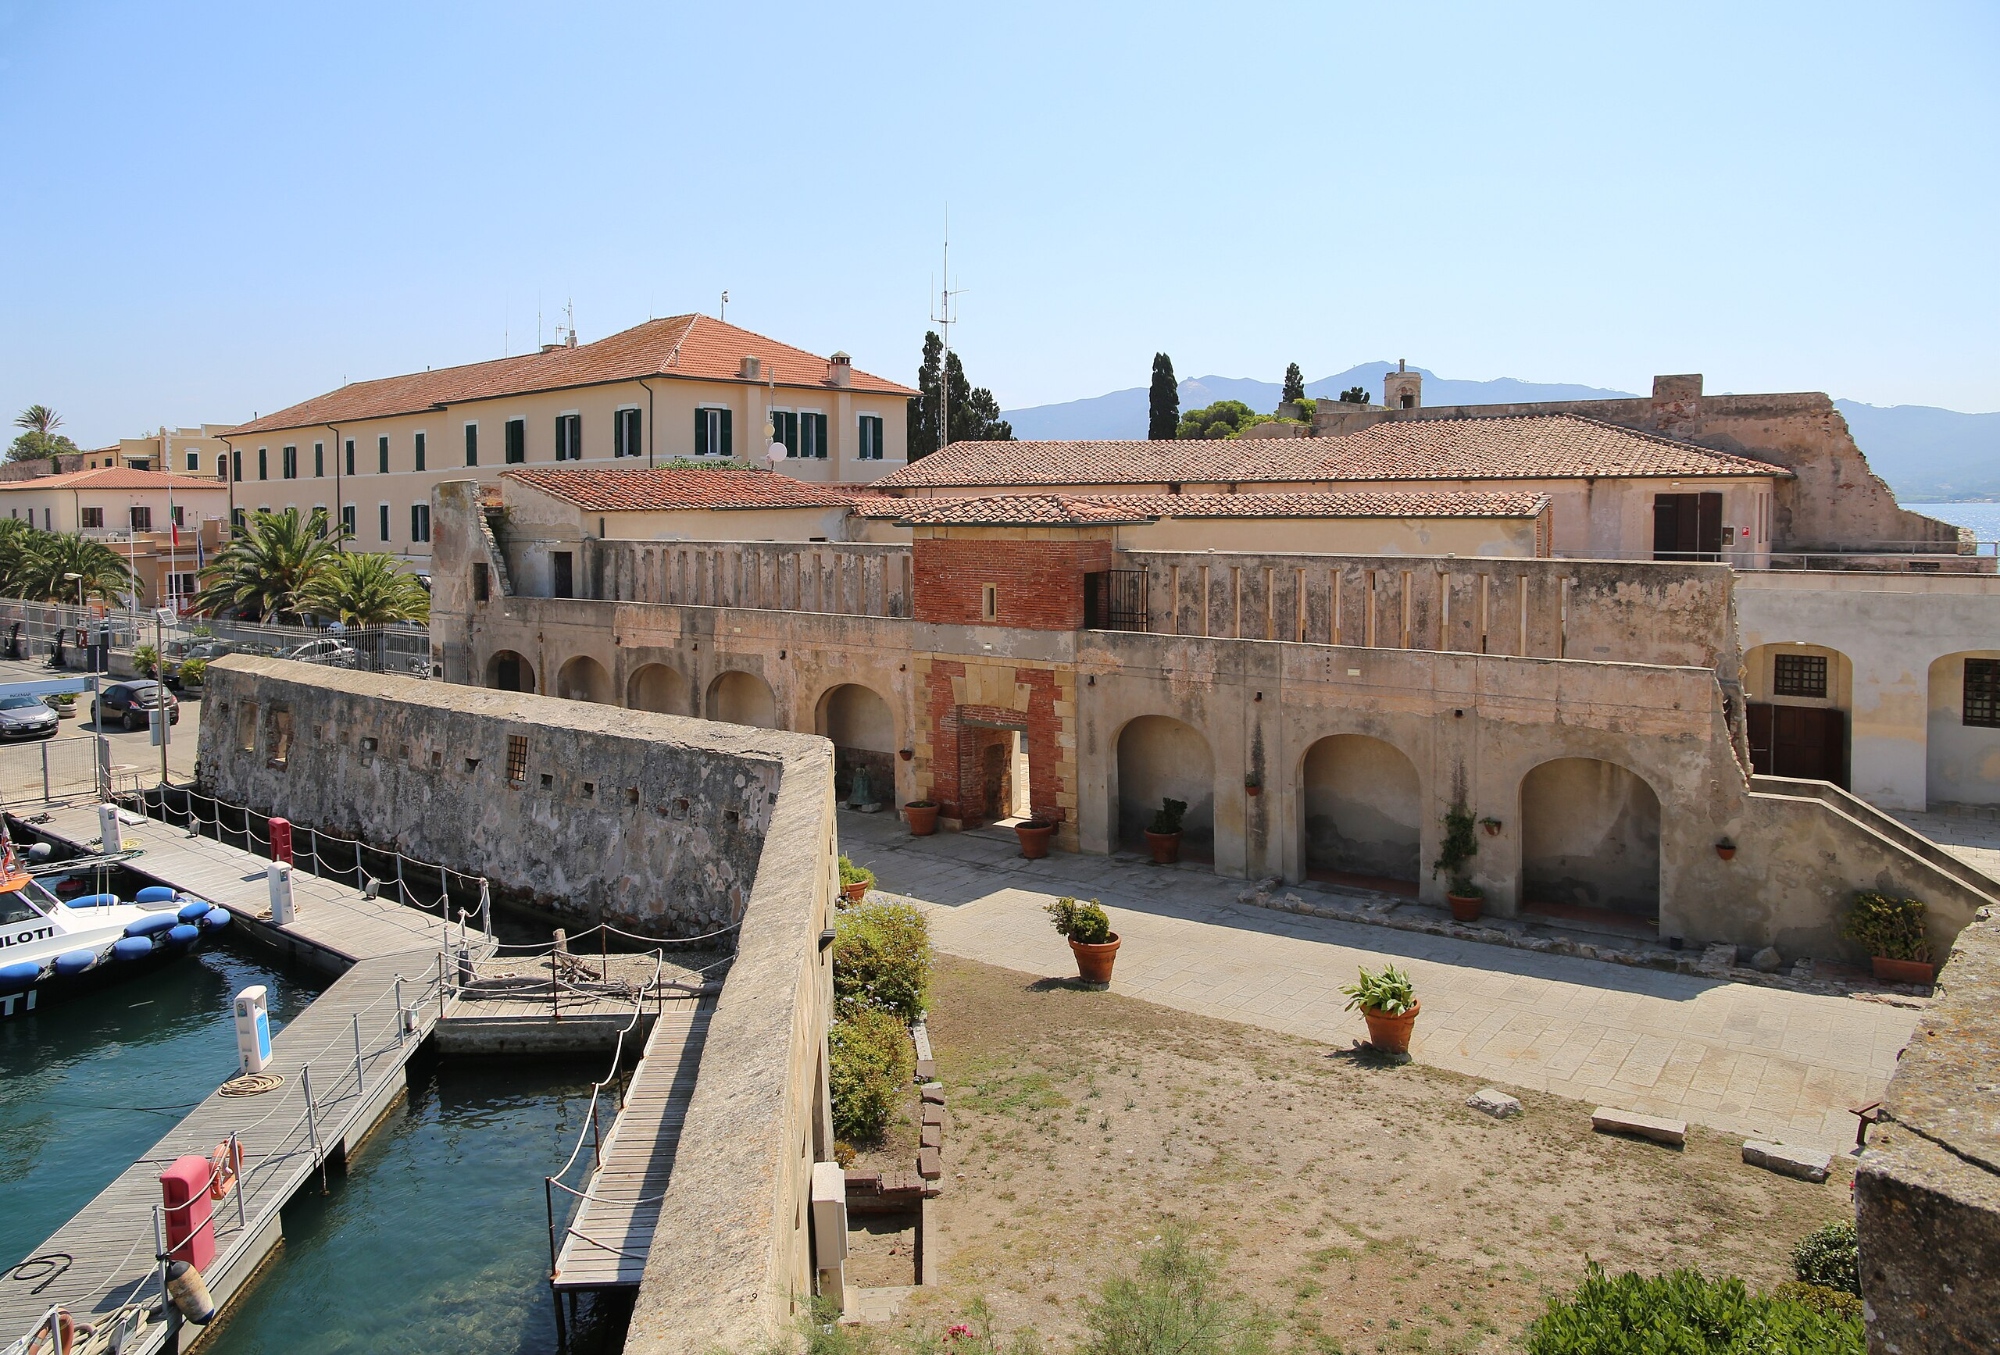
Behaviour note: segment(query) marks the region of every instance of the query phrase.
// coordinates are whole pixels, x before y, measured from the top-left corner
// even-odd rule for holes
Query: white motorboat
[[[4,827],[0,824],[0,1020],[31,1014],[44,1006],[138,974],[193,952],[204,937],[229,925],[230,913],[206,901],[182,896],[162,885],[141,889],[133,902],[103,892],[64,902],[24,868]]]

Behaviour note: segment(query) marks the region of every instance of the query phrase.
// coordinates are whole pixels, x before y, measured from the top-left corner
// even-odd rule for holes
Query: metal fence
[[[298,626],[177,616],[168,610],[133,612],[0,598],[0,657],[53,659],[60,651],[63,667],[87,670],[97,650],[107,643],[113,652],[129,654],[140,645],[155,645],[171,672],[190,651],[208,658],[233,653],[294,658],[309,662],[422,677],[433,674],[428,626],[412,622],[372,627]]]
[[[94,797],[100,793],[100,757],[109,771],[109,744],[101,755],[98,741],[92,734],[63,734],[31,742],[14,742],[0,745],[0,800],[9,806]],[[114,789],[136,790],[149,776],[157,782],[158,766],[118,766],[113,777]]]

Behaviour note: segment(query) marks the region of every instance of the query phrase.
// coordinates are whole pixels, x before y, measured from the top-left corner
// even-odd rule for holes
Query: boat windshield
[[[52,909],[56,902],[45,888],[33,880],[29,880],[19,889],[0,893],[0,925],[29,921],[45,915]]]

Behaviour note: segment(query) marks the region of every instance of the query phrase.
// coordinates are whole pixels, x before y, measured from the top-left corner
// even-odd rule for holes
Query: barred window
[[[1773,689],[1774,695],[1825,699],[1827,695],[1827,660],[1824,656],[1789,654],[1775,656]]]
[[[509,735],[507,743],[506,778],[509,782],[518,783],[525,781],[527,756],[527,740],[525,736]]]
[[[1963,725],[1993,728],[2000,728],[2000,659],[1968,658],[1964,667]]]

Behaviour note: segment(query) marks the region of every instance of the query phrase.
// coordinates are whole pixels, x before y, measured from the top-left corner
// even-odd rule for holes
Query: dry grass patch
[[[1789,1248],[1813,1227],[1850,1214],[1847,1172],[1817,1187],[1741,1165],[1737,1140],[1695,1128],[1684,1151],[1594,1134],[1587,1105],[1523,1091],[1524,1117],[1498,1122],[1464,1106],[1477,1081],[1420,1065],[1395,1066],[1328,1046],[941,955],[928,1026],[951,1104],[944,1193],[938,1203],[941,1286],[906,1305],[903,1324],[934,1334],[983,1295],[1003,1330],[1029,1326],[1064,1343],[1081,1333],[1082,1303],[1172,1217],[1188,1221],[1223,1257],[1228,1283],[1279,1321],[1280,1348],[1351,1352],[1460,1352],[1511,1349],[1548,1294],[1570,1290],[1592,1258],[1614,1272],[1695,1266],[1711,1276],[1740,1275],[1756,1290],[1789,1279]]]

